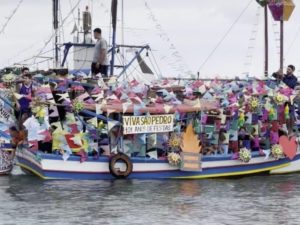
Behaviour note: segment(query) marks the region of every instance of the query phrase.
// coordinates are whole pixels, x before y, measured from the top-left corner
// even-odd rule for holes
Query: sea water
[[[120,224],[124,225],[141,224],[224,224],[250,225],[255,224],[263,225],[286,224],[300,224],[300,174],[265,176],[257,176],[229,179],[183,180],[126,180],[104,181],[65,181],[61,180],[45,181],[35,177],[14,172],[14,175],[0,177],[0,224],[11,225],[20,224],[24,225],[57,224]]]

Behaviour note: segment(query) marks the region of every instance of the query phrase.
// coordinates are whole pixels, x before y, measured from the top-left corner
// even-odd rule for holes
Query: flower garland
[[[271,152],[273,156],[275,159],[279,159],[279,158],[283,157],[284,154],[282,148],[279,144],[275,144],[277,145],[273,145],[271,149]]]
[[[242,161],[246,163],[247,162],[249,162],[252,156],[251,153],[251,151],[246,148],[241,148],[239,152],[239,159]]]
[[[168,154],[168,161],[171,166],[179,166],[181,162],[181,157],[178,153],[172,152]]]

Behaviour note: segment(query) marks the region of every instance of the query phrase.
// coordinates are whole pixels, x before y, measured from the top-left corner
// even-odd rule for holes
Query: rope
[[[176,71],[184,74],[188,74],[189,68],[184,59],[178,50],[175,46],[175,44],[171,42],[171,39],[163,28],[154,14],[153,11],[149,5],[146,0],[144,0],[144,5],[146,9],[148,12],[148,18],[153,22],[154,26],[157,31],[159,36],[163,41],[167,42],[170,52],[171,57],[165,58],[169,59],[170,63],[167,64]]]
[[[4,33],[4,31],[8,24],[15,14],[23,1],[24,0],[20,0],[17,5],[16,7],[12,12],[10,16],[8,16],[6,21],[2,27],[0,31],[0,34]]]
[[[159,66],[158,65],[153,53],[150,48],[150,52],[154,61],[154,63],[158,71],[157,76],[157,77],[161,79],[162,77],[162,73]],[[149,59],[152,65],[153,65],[153,64],[150,57],[149,58]]]
[[[235,25],[243,15],[249,7],[250,5],[253,1],[254,0],[250,0],[246,6],[239,15],[233,23],[229,28],[225,34],[223,35],[221,39],[213,49],[208,56],[200,66],[198,70],[196,71],[200,71],[207,62],[215,52],[218,48],[223,42]]]
[[[61,29],[61,26],[62,28],[65,22],[69,17],[70,16],[71,16],[74,11],[78,6],[80,4],[80,0],[78,0],[74,7],[71,10],[67,16],[62,20],[61,25],[57,28],[60,29]],[[38,58],[43,51],[54,37],[55,35],[55,33],[53,33],[50,37],[45,43],[43,47],[42,47],[37,55],[34,59],[34,64],[36,60],[36,58]]]
[[[297,39],[300,32],[300,27],[299,27],[293,39],[293,40],[287,49],[285,55],[287,56],[290,52],[290,51],[295,43]]]
[[[242,74],[249,75],[251,67],[252,67],[253,55],[254,49],[255,51],[255,44],[256,44],[259,25],[260,18],[261,14],[261,6],[258,6],[257,9],[255,16],[255,21],[252,28],[251,35],[249,39],[249,42],[246,54],[244,66],[245,70],[246,71]]]

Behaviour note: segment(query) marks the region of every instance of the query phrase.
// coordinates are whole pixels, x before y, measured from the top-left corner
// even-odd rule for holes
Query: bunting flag
[[[101,77],[98,81],[98,86],[102,88],[104,90],[108,90],[109,89],[105,82],[104,82],[102,78]]]
[[[139,140],[141,144],[145,144],[146,142],[146,134],[138,134],[138,140]]]
[[[94,117],[92,118],[88,120],[87,119],[87,123],[91,124],[92,125],[97,128],[98,126],[98,124],[97,117]]]
[[[170,111],[173,107],[173,106],[165,104],[164,104],[163,108],[164,108],[165,113],[169,113]]]
[[[52,123],[51,122],[51,126],[54,130],[52,133],[52,135],[55,134],[62,132],[63,130],[62,126],[60,121]]]
[[[104,96],[103,92],[100,92],[100,93],[92,95],[92,97],[93,97],[95,102],[97,102],[102,99],[104,98]]]
[[[75,23],[72,30],[70,34],[73,34],[78,31],[78,28],[76,23]]]
[[[67,112],[66,115],[66,119],[68,123],[75,123],[76,121],[74,114],[72,113]]]
[[[125,100],[129,99],[129,97],[126,93],[122,93],[120,99],[121,100]]]
[[[126,113],[128,108],[131,104],[130,102],[126,102],[122,104],[123,114]]]
[[[60,101],[64,100],[70,102],[69,95],[68,93],[64,93],[60,94],[55,94],[61,97],[57,100]]]
[[[59,115],[58,110],[56,106],[50,105],[49,108],[49,117],[58,117]]]
[[[86,92],[77,97],[77,99],[83,102],[88,98],[90,98],[89,94]]]
[[[269,158],[271,151],[272,150],[268,149],[266,150],[262,150],[262,151],[265,156],[265,160]]]
[[[29,142],[28,140],[29,147],[31,151],[38,151],[38,141],[36,140],[30,140]]]
[[[180,113],[177,111],[176,110],[174,116],[177,121],[181,120],[180,119]]]
[[[83,144],[81,138],[81,136],[77,134],[74,135],[74,136],[69,139],[72,140],[75,145],[82,146]]]
[[[102,104],[97,104],[95,105],[96,109],[96,113],[97,115],[102,114],[103,110],[102,112]]]
[[[117,121],[108,121],[107,125],[108,127],[108,131],[110,132],[112,128],[119,124],[119,122]]]
[[[66,125],[70,128],[70,132],[71,134],[75,134],[79,133],[79,131],[77,123],[74,123]]]
[[[117,77],[115,76],[111,76],[107,83],[109,86],[112,86],[116,84],[117,82]]]
[[[45,131],[40,131],[39,134],[44,136],[43,142],[50,142],[52,140],[52,136],[50,132],[47,130],[43,130]]]
[[[91,91],[91,95],[96,95],[102,92],[101,88],[99,86],[95,86],[93,90]]]
[[[118,100],[118,97],[114,94],[113,94],[108,97],[107,98],[107,99],[112,100]]]
[[[151,146],[155,147],[157,144],[157,134],[155,133],[151,134],[148,134],[148,144]]]
[[[133,108],[134,112],[134,116],[140,116],[142,114],[140,110],[143,108],[141,105],[134,104]]]
[[[108,107],[107,112],[107,116],[108,118],[110,114],[116,112],[116,110],[114,109],[109,109]]]
[[[201,104],[200,99],[197,99],[194,105],[193,104],[193,108],[199,108],[200,109],[201,108]]]
[[[154,151],[147,152],[147,155],[151,158],[149,159],[153,159],[157,160],[158,159],[158,155],[156,150]]]

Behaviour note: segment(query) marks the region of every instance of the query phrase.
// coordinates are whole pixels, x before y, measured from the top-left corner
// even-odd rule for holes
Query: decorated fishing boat
[[[6,175],[10,173],[13,167],[13,162],[15,151],[12,146],[11,140],[12,140],[10,129],[10,127],[15,125],[16,121],[12,105],[12,96],[11,85],[13,80],[15,76],[7,75],[2,78],[4,83],[1,83],[2,86],[0,90],[0,175]]]
[[[121,68],[121,72],[114,77],[114,54],[119,46],[115,44],[116,12],[117,1],[112,1],[113,23],[113,38],[111,52],[110,77],[103,80],[100,76],[95,79],[86,74],[70,74],[57,70],[55,76],[50,79],[41,75],[40,83],[31,102],[32,116],[27,119],[20,128],[28,132],[27,139],[18,145],[16,153],[18,164],[24,171],[32,173],[44,179],[114,179],[118,178],[139,179],[194,179],[248,175],[263,173],[295,172],[299,170],[298,166],[300,157],[297,141],[299,137],[299,98],[297,90],[291,89],[282,82],[267,78],[263,80],[252,79],[240,80],[219,80],[203,81],[199,79],[174,80],[170,79],[153,80],[147,83],[143,76],[138,79],[133,76],[125,76],[125,71],[132,63],[134,59]],[[152,73],[141,58],[142,50],[150,50],[149,46],[141,46],[135,57],[144,72]],[[72,44],[76,48],[83,48],[84,44]],[[18,99],[23,96],[15,95]]]
[[[297,102],[296,93],[284,85],[274,86],[272,82],[255,81],[257,80],[223,82],[215,80],[207,83],[198,80],[186,81],[182,87],[174,86],[174,82],[167,80],[154,83],[152,88],[134,80],[117,82],[115,78],[110,78],[110,80],[92,88],[76,82],[69,82],[68,88],[56,85],[60,92],[51,91],[49,85],[42,85],[32,105],[34,114],[24,125],[28,130],[28,134],[31,138],[28,143],[18,146],[17,155],[18,163],[22,169],[35,174],[44,179],[113,179],[118,178],[141,179],[191,179],[232,176],[274,172],[286,168],[293,173],[291,165],[300,159],[296,141],[297,130],[295,125],[293,137],[288,137],[288,129],[285,122],[288,118],[287,107],[283,104],[293,95],[295,107]],[[42,124],[50,120],[51,129],[30,130],[35,123]],[[48,148],[46,143],[52,147]]]

